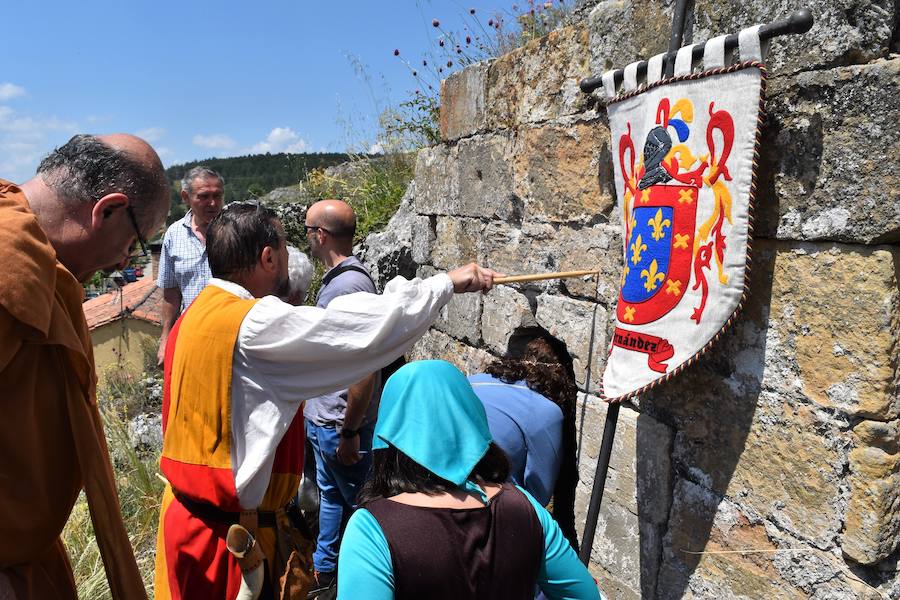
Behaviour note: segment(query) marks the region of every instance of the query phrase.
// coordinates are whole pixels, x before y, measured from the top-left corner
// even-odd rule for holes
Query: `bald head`
[[[145,166],[148,170],[155,169],[163,170],[160,158],[154,149],[144,140],[134,135],[121,133],[98,136],[95,138],[115,150],[123,152],[139,163]]]
[[[327,199],[314,203],[307,211],[307,224],[326,229],[333,237],[351,242],[356,230],[356,216],[351,206],[342,200]]]

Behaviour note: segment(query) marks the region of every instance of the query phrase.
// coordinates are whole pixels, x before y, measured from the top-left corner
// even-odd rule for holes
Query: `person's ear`
[[[93,205],[91,213],[91,225],[92,229],[97,230],[101,228],[109,218],[115,215],[117,211],[123,210],[128,206],[129,202],[128,196],[120,192],[116,192],[105,195],[101,198]]]
[[[275,249],[270,246],[265,246],[261,253],[260,260],[260,264],[265,271],[275,271],[277,268],[277,261]]]
[[[186,191],[182,189],[180,192],[180,196],[183,204],[186,206],[190,207],[189,202],[189,195]]]

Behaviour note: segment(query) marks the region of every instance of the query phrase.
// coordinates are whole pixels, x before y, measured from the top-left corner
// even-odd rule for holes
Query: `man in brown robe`
[[[169,204],[168,185],[158,156],[146,142],[127,134],[104,136],[76,136],[42,160],[35,177],[19,186],[0,179],[0,432],[0,599],[76,599],[73,575],[60,535],[81,489],[85,489],[98,542],[114,598],[145,599],[146,595],[123,523],[95,394],[96,379],[91,343],[82,308],[82,284],[98,270],[124,267],[133,251],[162,227]]]

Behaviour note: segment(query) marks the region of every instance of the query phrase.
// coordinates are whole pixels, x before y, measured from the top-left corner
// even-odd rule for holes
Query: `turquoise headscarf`
[[[425,469],[486,501],[485,493],[467,477],[485,454],[492,440],[484,408],[465,376],[449,362],[438,360],[409,362],[389,378],[383,390],[373,442],[373,450],[395,447]]]

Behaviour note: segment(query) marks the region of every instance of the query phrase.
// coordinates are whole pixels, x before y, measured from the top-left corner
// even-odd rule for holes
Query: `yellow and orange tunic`
[[[195,514],[197,506],[208,506],[233,515],[249,509],[271,512],[284,508],[296,492],[302,471],[304,438],[301,413],[297,412],[277,446],[266,492],[259,506],[242,506],[235,485],[232,445],[232,362],[241,322],[258,300],[243,299],[216,286],[208,286],[198,297],[171,331],[167,348],[163,412],[164,444],[160,465],[169,483],[165,492],[161,514],[157,550],[156,598],[160,599],[199,598],[234,598],[240,585],[240,569],[224,545],[229,522]],[[280,575],[271,570],[275,564],[275,529],[263,526],[256,534],[270,565],[270,577]]]
[[[352,294],[335,299],[326,309],[290,306],[272,295],[257,299],[237,283],[214,278],[174,325],[167,342],[163,416],[164,444],[161,467],[170,484],[164,496],[157,550],[156,597],[160,599],[199,598],[234,598],[241,580],[237,564],[225,547],[225,534],[237,511],[281,509],[296,491],[303,457],[302,399],[344,388],[402,355],[432,324],[453,294],[452,283],[445,273],[427,279],[408,281],[398,278],[388,284],[384,295]],[[271,571],[273,554],[285,556],[282,537],[275,541],[272,528],[259,528],[256,535],[270,563],[270,581],[277,585],[276,574]]]

